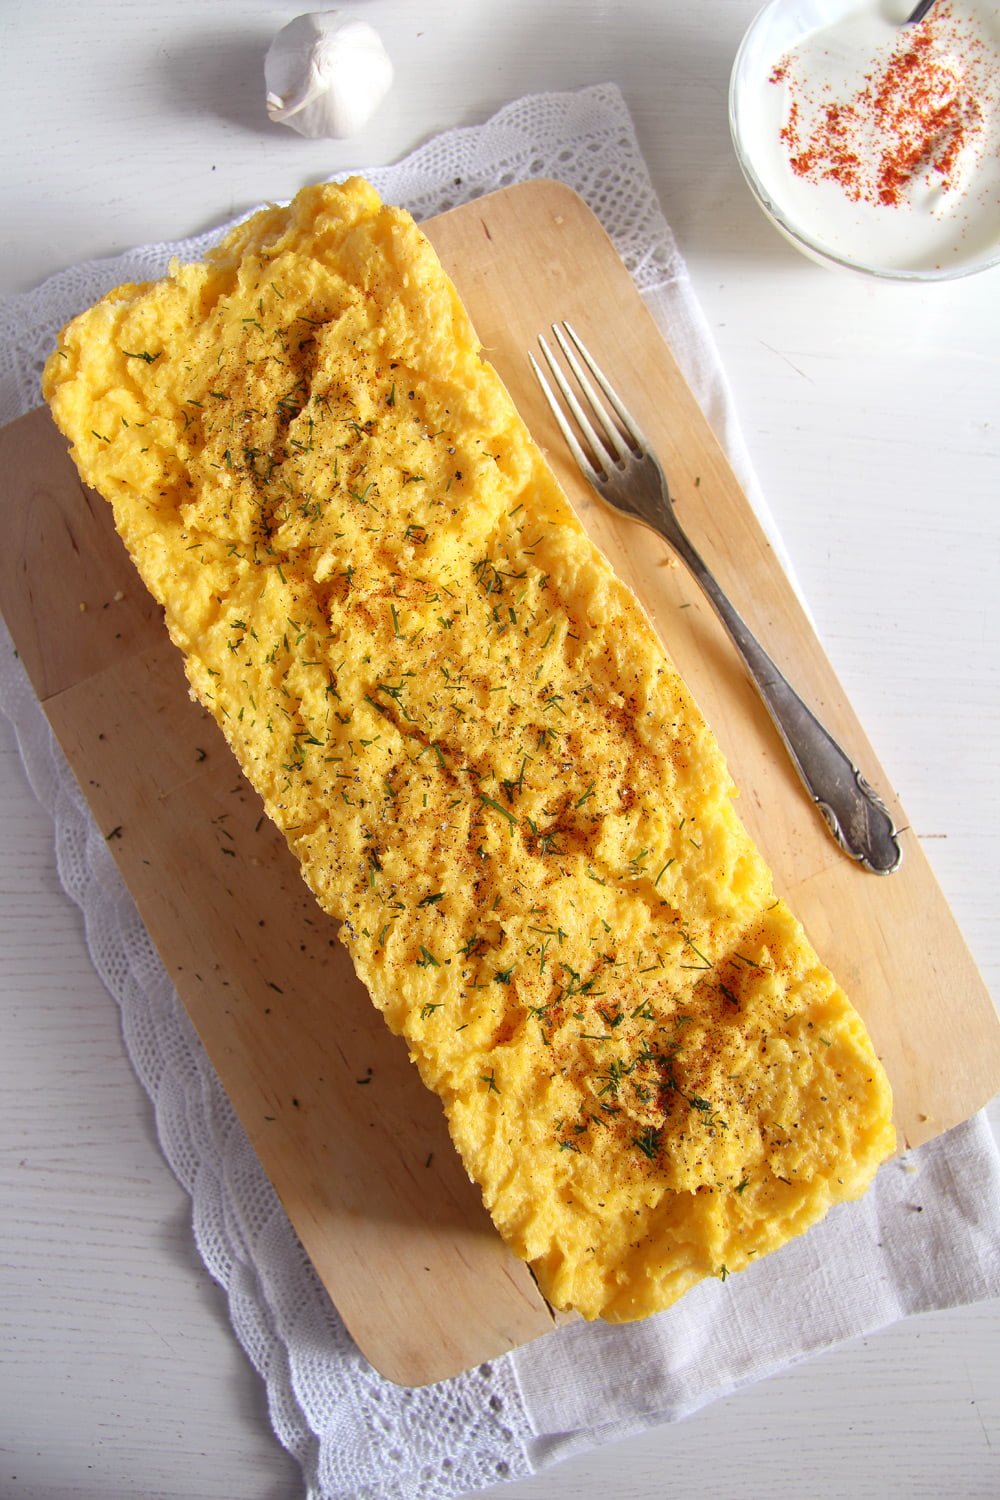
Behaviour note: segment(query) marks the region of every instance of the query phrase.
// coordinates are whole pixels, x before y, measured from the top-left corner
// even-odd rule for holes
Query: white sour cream
[[[1000,5],[986,0],[941,0],[915,28],[899,24],[914,0],[776,0],[751,28],[737,61],[733,83],[734,127],[749,177],[779,224],[834,258],[862,268],[909,274],[972,270],[1000,256]]]

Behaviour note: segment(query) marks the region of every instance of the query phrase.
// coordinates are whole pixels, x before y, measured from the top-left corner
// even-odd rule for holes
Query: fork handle
[[[889,874],[899,866],[902,853],[890,813],[879,795],[798,695],[739,614],[673,516],[673,525],[663,529],[667,540],[697,579],[742,659],[750,677],[788,751],[804,787],[820,811],[838,845],[866,869],[878,874]]]

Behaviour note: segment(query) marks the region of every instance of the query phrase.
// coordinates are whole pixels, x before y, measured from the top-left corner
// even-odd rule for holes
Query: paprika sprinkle
[[[740,163],[766,214],[793,242],[811,256],[883,276],[917,280],[949,278],[1000,263],[1000,0],[940,0],[921,22],[906,24],[910,0],[772,0],[747,31],[734,66],[730,99],[732,128]]]
[[[984,111],[974,82],[981,67],[996,65],[979,37],[965,35],[951,5],[944,3],[919,26],[900,29],[891,48],[877,56],[859,87],[845,97],[828,98],[828,85],[817,99],[813,85],[800,74],[795,53],[784,56],[772,71],[771,82],[783,82],[792,97],[781,133],[792,170],[803,179],[834,181],[849,198],[897,208],[905,202],[912,179],[922,173],[946,193],[956,187],[962,155],[984,135]]]

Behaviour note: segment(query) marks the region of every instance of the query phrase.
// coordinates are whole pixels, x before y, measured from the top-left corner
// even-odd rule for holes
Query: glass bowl
[[[765,216],[795,247],[819,264],[844,268],[878,278],[908,282],[947,281],[1000,265],[1000,186],[997,169],[996,138],[1000,120],[1000,26],[990,18],[988,5],[977,6],[998,56],[987,87],[996,89],[993,137],[979,153],[972,189],[964,195],[964,211],[935,216],[904,204],[887,207],[854,204],[836,181],[806,183],[795,175],[779,133],[784,119],[781,90],[771,79],[778,62],[807,37],[827,27],[852,25],[861,11],[882,41],[891,45],[915,0],[813,0],[769,0],[751,23],[734,60],[729,89],[729,122],[736,155],[744,176]],[[913,232],[925,234],[924,247],[916,250]],[[817,94],[824,87],[817,78]],[[828,46],[823,55],[835,55]]]

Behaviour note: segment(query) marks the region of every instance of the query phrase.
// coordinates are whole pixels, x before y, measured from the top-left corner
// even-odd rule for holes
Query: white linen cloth
[[[93,962],[120,1006],[125,1044],[153,1106],[163,1153],[192,1198],[194,1235],[207,1267],[227,1292],[233,1328],[267,1386],[271,1418],[279,1439],[300,1461],[309,1500],[442,1500],[533,1472],[559,1458],[678,1417],[816,1351],[922,1310],[968,1303],[1000,1293],[1000,1155],[984,1115],[883,1170],[864,1201],[836,1209],[804,1237],[730,1281],[704,1283],[666,1313],[633,1327],[574,1324],[474,1371],[419,1391],[402,1390],[379,1377],[356,1350],[306,1259],[169,982],[4,632],[0,641],[0,706],[15,728],[30,784],[54,818],[56,862],[63,886],[83,912]],[[395,166],[365,172],[384,197],[422,217],[528,176],[558,177],[580,192],[602,219],[684,368],[688,379],[766,522],[713,344],[652,189],[621,95],[607,85],[517,100],[483,126],[448,132]],[[160,275],[171,256],[199,256],[220,232],[75,267],[0,305],[0,419],[7,421],[40,403],[37,376],[61,324],[115,284]]]

